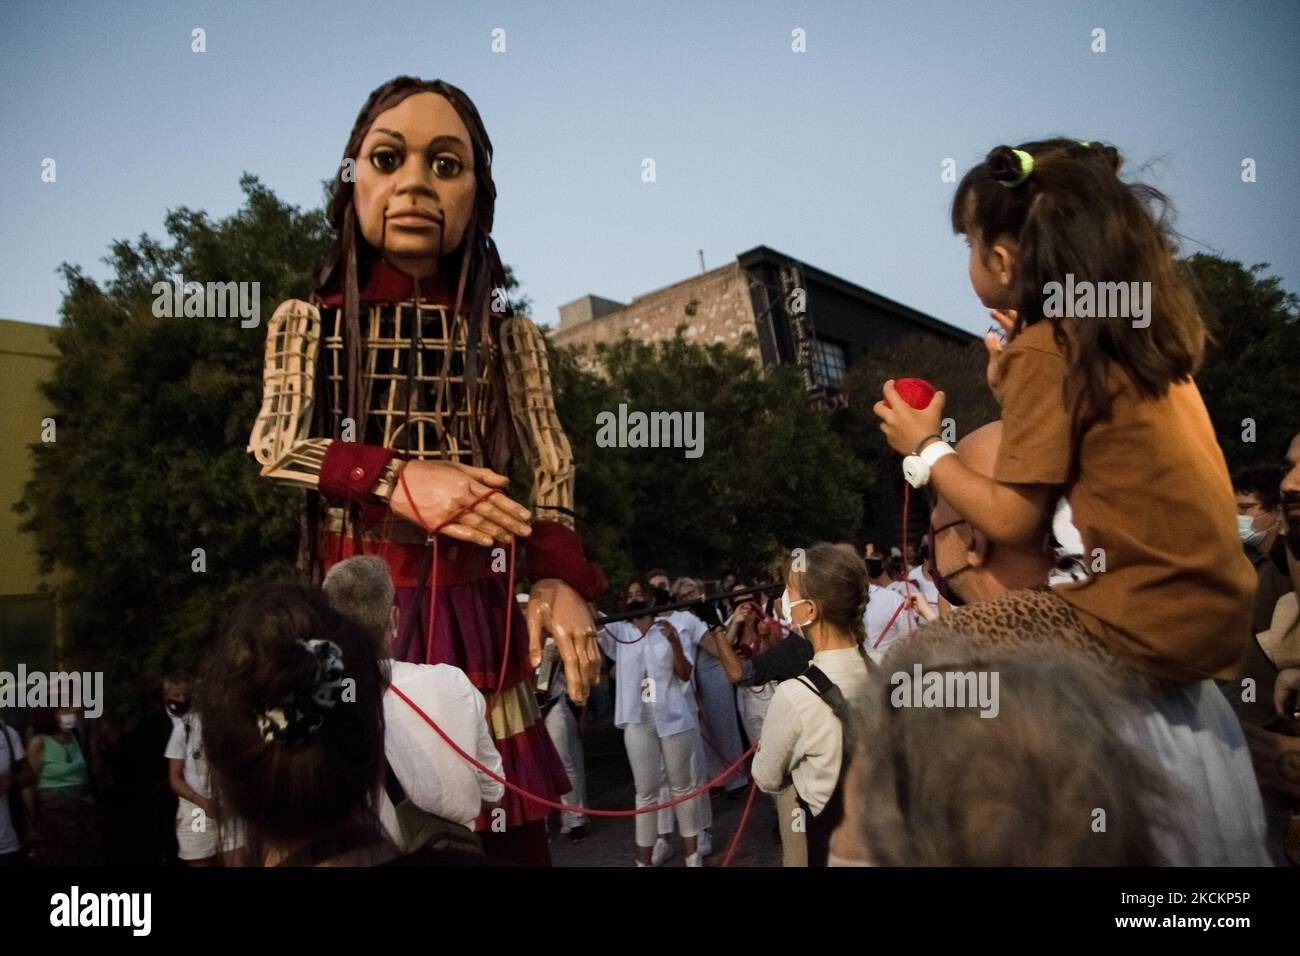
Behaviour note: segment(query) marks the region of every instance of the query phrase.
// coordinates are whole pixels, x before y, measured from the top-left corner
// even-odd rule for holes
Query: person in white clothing
[[[332,607],[370,633],[391,674],[390,684],[383,697],[385,758],[407,802],[395,798],[404,849],[414,850],[432,837],[434,846],[452,846],[443,825],[448,822],[472,831],[478,819],[504,797],[504,786],[467,762],[395,691],[399,691],[428,716],[462,749],[498,776],[504,776],[502,761],[489,733],[484,696],[460,669],[450,665],[416,664],[391,660],[391,642],[399,626],[394,587],[386,562],[375,556],[355,556],[332,566],[322,585]]]
[[[700,857],[707,858],[714,850],[711,834],[713,819],[710,790],[705,786],[712,778],[712,766],[704,738],[707,721],[702,705],[703,692],[698,685],[700,660],[704,655],[701,647],[708,638],[708,626],[700,617],[684,610],[660,614],[678,630],[686,656],[693,668],[689,699],[698,724],[691,764],[693,788],[701,791],[695,799],[698,816]],[[673,810],[659,811],[660,838],[655,846],[655,866],[671,856],[671,846],[664,847],[663,833],[672,833]],[[660,803],[668,802],[670,795],[666,775],[661,775]],[[658,592],[656,600],[666,603],[673,598],[663,592]]]
[[[597,637],[603,652],[614,662],[616,682],[615,725],[622,730],[636,789],[636,807],[651,807],[658,801],[661,767],[665,770],[673,799],[684,797],[693,790],[692,756],[698,738],[696,711],[690,689],[691,665],[688,653],[689,636],[684,640],[675,624],[686,624],[679,617],[656,618],[649,614],[626,621],[612,622],[601,627]],[[703,866],[698,849],[698,806],[694,799],[678,803],[673,809],[684,844],[687,867]],[[637,814],[635,826],[638,866],[651,866],[657,833],[656,814]],[[648,609],[647,602],[631,601],[626,608],[631,611]]]
[[[708,781],[736,762],[743,753],[737,710],[737,695],[722,666],[715,650],[715,641],[726,633],[715,609],[707,603],[683,610],[686,616],[696,618],[703,626],[698,639],[693,682],[701,712],[701,734],[704,760],[699,784]],[[703,600],[706,595],[703,583],[693,578],[678,578],[672,590],[673,601]],[[729,794],[744,794],[749,782],[743,765],[727,778],[724,785]]]
[[[869,581],[868,585],[867,606],[863,621],[866,634],[866,646],[869,656],[877,662],[890,645],[909,634],[905,610],[906,602],[897,592]]]
[[[863,560],[851,546],[820,543],[804,551],[796,551],[785,573],[786,591],[782,598],[782,619],[809,640],[815,652],[811,664],[802,676],[780,683],[767,712],[758,749],[751,770],[754,781],[764,792],[777,793],[793,783],[807,836],[808,866],[827,866],[830,837],[843,815],[843,800],[840,783],[846,759],[845,732],[868,687],[870,667],[863,645],[865,640],[866,570]]]
[[[547,705],[545,725],[566,772],[572,789],[559,798],[566,806],[581,807],[586,805],[585,755],[579,729],[578,715],[567,694],[567,688],[557,646],[549,641],[543,651],[544,659],[550,663],[552,676],[546,691]],[[581,842],[587,838],[588,817],[578,810],[566,810],[561,813],[561,833],[574,843]]]
[[[10,798],[35,783],[35,777],[27,761],[19,732],[0,720],[0,868],[22,865],[25,861],[20,838],[16,824],[11,815]]]
[[[218,824],[212,807],[208,765],[204,755],[202,723],[193,705],[193,680],[186,672],[176,672],[164,681],[164,698],[174,726],[163,756],[169,761],[169,783],[178,800],[175,824],[179,859],[189,866],[214,866],[221,862],[219,855],[239,850],[243,843],[238,821],[223,821],[225,826]]]
[[[936,584],[929,575],[926,565],[928,553],[928,547],[923,542],[918,551],[922,563],[916,565],[909,570],[906,577],[907,582],[922,594],[929,603],[933,604],[937,603],[939,593]]]

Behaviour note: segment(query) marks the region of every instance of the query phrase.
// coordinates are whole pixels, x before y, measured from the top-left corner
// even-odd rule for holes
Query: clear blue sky
[[[253,172],[287,202],[317,205],[363,99],[373,87],[400,72],[450,80],[474,97],[497,147],[497,244],[522,281],[540,321],[555,322],[559,305],[588,292],[624,300],[698,272],[698,248],[710,269],[762,243],[973,331],[988,326],[965,276],[965,247],[946,225],[952,184],[941,182],[940,163],[951,156],[963,171],[993,145],[1054,133],[1114,142],[1176,201],[1189,250],[1203,248],[1246,262],[1269,261],[1288,289],[1300,292],[1300,4],[1295,2],[987,3],[656,2],[558,3],[314,2],[208,4],[179,2],[5,3],[0,19],[0,253],[6,262],[0,317],[55,324],[63,286],[55,268],[66,259],[100,278],[110,240],[162,233],[164,211],[183,204],[221,217],[238,207],[240,173]],[[206,28],[208,53],[190,52],[192,28]],[[1243,156],[1258,161],[1258,182],[1240,182]],[[57,160],[57,184],[40,182],[44,157]],[[640,182],[644,157],[656,159],[658,182]],[[506,30],[507,53],[491,52],[491,30]],[[1094,27],[1106,29],[1106,53],[1089,50]],[[792,29],[806,30],[807,53],[791,52]]]

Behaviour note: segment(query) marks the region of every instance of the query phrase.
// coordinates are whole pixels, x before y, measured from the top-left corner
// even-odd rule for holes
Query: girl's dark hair
[[[346,414],[357,422],[358,430],[364,434],[366,411],[361,363],[363,346],[359,315],[360,289],[364,287],[379,251],[372,249],[362,236],[354,204],[355,175],[345,176],[345,167],[358,165],[361,145],[377,117],[414,94],[432,93],[445,97],[465,125],[471,140],[476,188],[472,212],[462,244],[439,263],[439,274],[449,289],[455,284],[454,313],[469,320],[464,380],[474,382],[481,336],[495,334],[494,326],[512,313],[504,302],[504,311],[492,312],[493,290],[505,288],[505,271],[491,234],[497,190],[491,172],[493,146],[475,105],[463,91],[443,81],[399,76],[373,90],[358,114],[344,151],[344,156],[330,186],[326,214],[336,236],[318,278],[318,293],[342,288],[344,304],[343,338],[348,388],[345,398]]]
[[[816,603],[820,616],[837,629],[852,636],[865,655],[866,632],[864,619],[868,598],[868,590],[865,562],[852,545],[820,542],[805,550],[797,548],[787,560],[782,578],[789,584],[793,583],[803,597]]]
[[[246,850],[254,865],[261,865],[270,849],[295,852],[296,861],[310,865],[358,846],[358,836],[374,845],[385,839],[373,802],[381,786],[384,768],[384,723],[382,699],[389,677],[368,633],[331,608],[319,589],[293,584],[272,584],[257,591],[231,613],[198,687],[204,746],[219,826],[240,822],[246,829]],[[326,714],[318,730],[298,744],[265,739],[258,717],[288,700],[310,699],[317,676],[317,661],[302,642],[313,639],[331,640],[341,651],[348,691]]]
[[[987,250],[1000,240],[1013,239],[1017,246],[1016,307],[1019,315],[1011,336],[1043,319],[1047,283],[1065,283],[1067,273],[1077,282],[1108,283],[1150,282],[1150,326],[1138,330],[1111,318],[1073,320],[1073,343],[1063,328],[1063,317],[1049,317],[1056,341],[1069,357],[1070,368],[1063,386],[1066,405],[1074,410],[1076,428],[1110,414],[1110,391],[1107,378],[1111,362],[1122,368],[1141,397],[1160,398],[1171,384],[1191,379],[1202,361],[1206,340],[1197,287],[1189,268],[1177,259],[1171,205],[1165,195],[1150,185],[1124,182],[1118,175],[1124,160],[1114,146],[1057,138],[1020,144],[1017,148],[1033,156],[1033,171],[1018,185],[1010,186],[1021,174],[1021,161],[1011,146],[998,146],[964,176],[954,196],[950,217],[955,233],[976,236]]]

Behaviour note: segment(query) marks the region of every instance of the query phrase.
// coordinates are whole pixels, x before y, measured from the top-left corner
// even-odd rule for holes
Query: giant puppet
[[[513,315],[505,299],[505,272],[491,237],[496,192],[491,170],[492,146],[478,113],[466,94],[444,82],[398,77],[373,91],[356,120],[326,210],[336,236],[310,301],[292,300],[279,305],[267,329],[263,401],[248,444],[266,478],[308,489],[301,563],[317,579],[334,563],[356,553],[380,554],[397,584],[400,626],[394,656],[407,661],[459,665],[488,699],[491,728],[509,780],[550,799],[570,788],[538,711],[532,675],[547,636],[559,646],[570,695],[581,704],[600,669],[588,603],[605,588],[600,572],[586,560],[573,520],[573,466],[569,444],[556,417],[543,339],[527,317]],[[499,816],[478,821],[489,850],[522,862],[546,863],[545,807],[506,791],[503,833]],[[529,509],[507,497],[509,459],[518,449],[533,466]],[[527,620],[519,610],[508,575],[519,542],[519,570],[531,583]]]

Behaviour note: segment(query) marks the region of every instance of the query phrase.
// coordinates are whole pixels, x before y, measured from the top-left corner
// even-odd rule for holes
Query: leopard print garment
[[[1172,687],[1152,676],[1136,661],[1126,655],[1116,653],[1082,625],[1071,605],[1048,588],[1011,590],[997,599],[954,608],[939,619],[948,628],[970,638],[974,647],[999,648],[1056,644],[1077,651],[1134,690],[1160,693]],[[924,639],[926,630],[924,626],[915,633],[914,639]],[[887,654],[881,666],[888,666]]]

